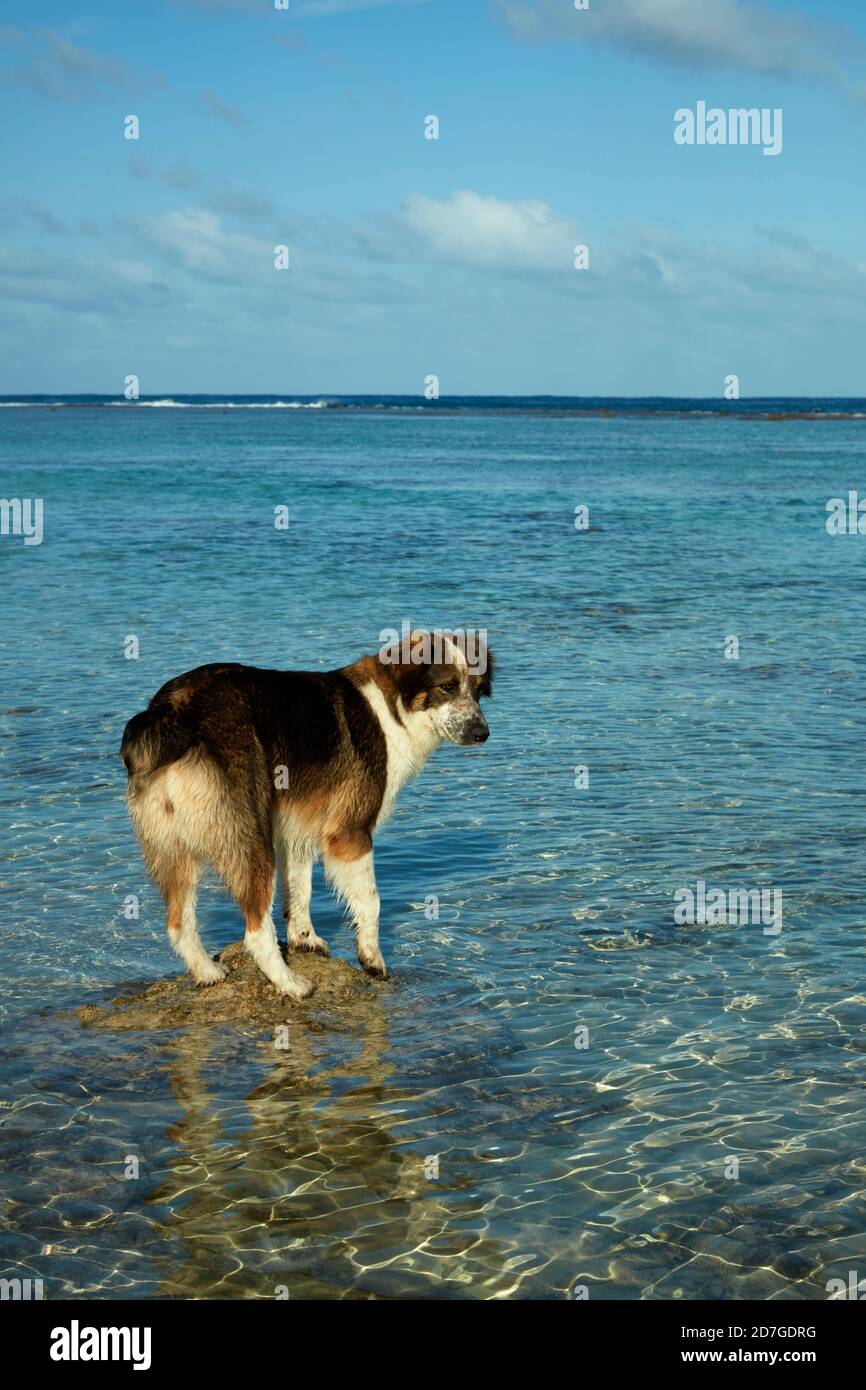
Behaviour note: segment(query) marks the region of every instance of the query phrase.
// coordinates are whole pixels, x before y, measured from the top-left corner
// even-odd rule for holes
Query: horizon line
[[[144,400],[170,400],[180,397],[196,396],[207,399],[273,397],[277,399],[301,397],[312,400],[357,399],[377,400],[386,398],[416,400],[432,409],[446,400],[628,400],[711,401],[731,406],[750,401],[770,400],[777,401],[792,400],[827,401],[850,400],[866,401],[866,394],[859,395],[845,394],[761,393],[740,396],[735,399],[717,395],[667,394],[647,393],[575,393],[515,392],[503,393],[469,392],[442,393],[436,399],[427,399],[422,392],[380,391],[280,391],[238,391],[227,389],[221,391],[167,390],[141,393],[137,399],[126,400],[122,392],[90,390],[68,391],[37,391],[0,392],[0,400],[43,399],[66,399],[89,396],[115,400],[123,404],[133,406]]]

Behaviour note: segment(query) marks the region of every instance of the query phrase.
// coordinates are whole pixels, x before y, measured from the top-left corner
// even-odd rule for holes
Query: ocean
[[[828,1280],[866,1269],[866,871],[863,767],[866,655],[855,602],[864,591],[866,537],[829,534],[827,503],[863,486],[863,401],[635,401],[540,398],[161,397],[126,405],[105,396],[0,400],[2,497],[42,500],[41,543],[0,535],[2,590],[0,1053],[0,1277],[42,1278],[47,1298],[826,1299]],[[391,972],[362,1016],[335,1030],[293,1021],[287,1050],[248,1027],[113,1033],[82,1028],[73,1010],[180,971],[127,819],[118,749],[124,724],[167,678],[210,660],[325,670],[355,659],[402,625],[485,628],[498,662],[486,746],[439,749],[376,840],[383,951]],[[717,890],[778,894],[778,919],[675,909]],[[235,906],[213,885],[200,898],[201,937],[213,953],[241,935]],[[353,940],[317,870],[312,919],[337,955],[354,962]]]

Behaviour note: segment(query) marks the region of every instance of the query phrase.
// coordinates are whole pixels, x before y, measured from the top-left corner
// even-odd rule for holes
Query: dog
[[[310,918],[312,866],[321,857],[329,883],[346,905],[356,934],[357,959],[367,973],[383,979],[387,973],[379,944],[379,897],[374,873],[372,836],[392,812],[397,795],[442,741],[468,746],[486,741],[490,731],[478,701],[492,693],[493,659],[484,642],[468,661],[465,634],[414,630],[405,638],[338,670],[323,672],[269,670],[235,663],[206,664],[167,682],[125,728],[120,753],[128,774],[127,803],[148,871],[165,898],[169,941],[199,985],[216,985],[227,973],[203,948],[195,921],[196,886],[204,867],[213,867],[240,907],[245,921],[245,947],[279,993],[300,1001],[312,991],[311,983],[285,965],[271,912],[278,869],[282,880],[282,904],[290,949],[330,954]]]

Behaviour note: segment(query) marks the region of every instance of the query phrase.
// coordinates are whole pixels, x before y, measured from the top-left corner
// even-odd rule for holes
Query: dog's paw
[[[195,969],[194,976],[196,987],[207,987],[222,982],[227,976],[227,970],[216,961],[211,960]]]
[[[359,962],[366,973],[375,978],[383,979],[387,977],[387,971],[384,960],[380,951],[376,950],[366,950],[358,953]]]
[[[288,940],[289,948],[297,951],[318,953],[326,958],[330,958],[331,952],[326,942],[314,932],[292,934],[290,930]]]
[[[278,994],[291,998],[298,1002],[306,998],[313,993],[314,989],[312,982],[299,975],[286,971],[286,978],[281,978],[272,982]]]

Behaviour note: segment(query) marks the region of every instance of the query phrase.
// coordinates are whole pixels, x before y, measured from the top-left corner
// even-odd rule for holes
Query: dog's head
[[[461,745],[480,744],[487,740],[490,730],[480,707],[480,698],[492,695],[493,656],[483,635],[471,630],[450,632],[416,630],[382,648],[378,657],[380,664],[389,671],[407,716],[423,719],[440,738]]]

